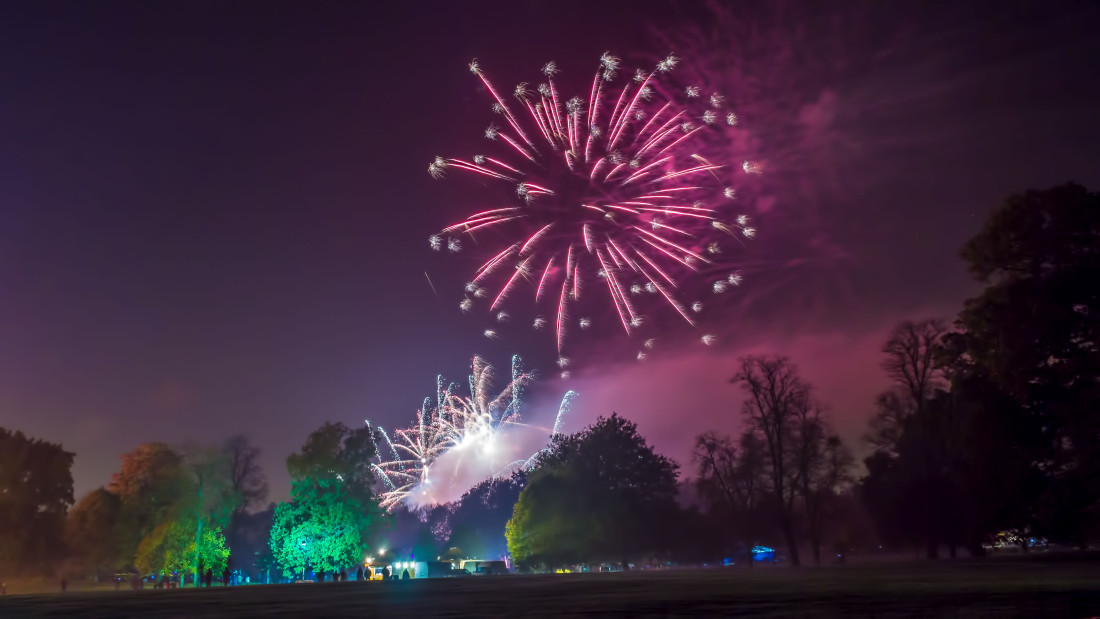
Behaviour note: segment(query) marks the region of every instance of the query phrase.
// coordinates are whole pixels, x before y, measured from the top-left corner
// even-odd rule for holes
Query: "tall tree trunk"
[[[203,522],[201,516],[197,518],[196,535],[196,545],[194,561],[195,569],[198,570],[201,562],[201,537]]]
[[[811,549],[815,565],[821,566],[821,555],[820,551],[824,516],[820,502],[816,499],[811,509],[811,504],[807,504],[807,517],[809,522],[808,531],[811,545]]]
[[[200,478],[198,489],[198,509],[196,531],[196,544],[194,560],[194,567],[198,571],[201,561],[200,557],[201,547],[202,517],[203,494],[204,486],[201,477]]]
[[[938,559],[939,536],[931,505],[933,501],[933,494],[931,490],[931,464],[929,456],[925,454],[925,461],[924,478],[920,485],[922,497],[923,524],[925,536],[927,559]]]
[[[788,545],[790,564],[795,567],[800,566],[800,560],[798,548],[793,529],[793,525],[788,518],[784,517],[782,521],[782,529]]]

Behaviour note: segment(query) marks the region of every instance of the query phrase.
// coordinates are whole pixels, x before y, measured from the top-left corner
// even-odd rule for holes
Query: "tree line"
[[[1036,537],[1083,548],[1100,534],[1100,195],[1075,183],[1013,195],[990,214],[982,230],[962,247],[961,255],[985,290],[967,302],[952,324],[932,319],[901,322],[884,342],[882,366],[893,386],[877,397],[865,441],[871,452],[864,460],[866,475],[856,481],[853,454],[831,430],[827,413],[793,363],[785,357],[744,357],[731,381],[742,390],[741,432],[736,438],[711,431],[696,438],[694,499],[674,507],[671,492],[678,467],[649,449],[630,423],[613,416],[574,436],[558,439],[538,462],[508,524],[508,543],[514,557],[549,566],[579,561],[687,560],[746,554],[756,543],[782,543],[792,564],[799,564],[807,546],[815,563],[823,562],[823,548],[921,547],[928,558],[936,558],[944,547],[953,558],[961,547],[980,557],[997,534],[1008,531],[1026,549]],[[650,471],[643,483],[632,476],[642,470]],[[616,427],[619,441],[605,438]]]
[[[886,368],[896,387],[880,395],[868,438],[874,449],[860,490],[885,541],[897,544],[923,544],[928,557],[935,557],[945,545],[952,556],[961,547],[982,555],[984,542],[996,531],[1011,530],[1025,550],[1036,535],[1083,548],[1100,533],[1100,208],[1100,195],[1073,184],[1013,195],[989,216],[981,232],[966,243],[961,252],[974,277],[986,286],[980,295],[967,301],[951,327],[936,319],[900,324],[885,346]]]
[[[0,567],[5,573],[31,575],[49,573],[66,577],[82,575],[97,581],[128,573],[177,575],[211,570],[221,574],[228,564],[230,548],[248,519],[248,512],[266,499],[268,485],[258,462],[259,450],[240,435],[216,445],[190,444],[176,449],[162,443],[147,443],[122,456],[122,465],[107,485],[91,491],[74,504],[71,468],[74,455],[56,444],[29,438],[21,433],[0,429],[0,525],[5,533],[0,544]]]
[[[751,565],[750,549],[763,543],[783,547],[791,564],[802,564],[806,549],[815,564],[856,547],[922,548],[928,558],[965,549],[980,556],[994,535],[1013,530],[1025,549],[1033,536],[1083,547],[1100,532],[1100,306],[1100,195],[1070,184],[1011,196],[960,252],[984,291],[968,301],[952,323],[934,319],[902,322],[889,334],[881,352],[891,387],[878,396],[864,441],[869,453],[859,480],[854,453],[834,432],[827,409],[790,359],[780,356],[741,357],[731,379],[741,398],[726,427],[741,426],[735,435],[713,430],[695,438],[690,479],[682,480],[680,464],[654,451],[631,421],[614,413],[573,434],[557,434],[528,471],[480,483],[453,504],[385,512],[378,508],[374,430],[326,422],[286,462],[293,483],[289,499],[260,511],[268,487],[256,460],[259,451],[241,436],[210,446],[143,445],[128,454],[109,484],[72,503],[71,454],[58,445],[0,428],[0,549],[0,569],[34,571],[60,564],[97,576],[125,568],[180,575],[228,565],[285,578],[361,565],[365,557],[387,553],[405,559],[510,557],[521,567],[548,569],[582,564],[699,563],[741,558]]]

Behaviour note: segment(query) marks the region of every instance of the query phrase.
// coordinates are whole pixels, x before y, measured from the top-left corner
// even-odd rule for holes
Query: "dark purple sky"
[[[549,375],[536,404],[548,411],[567,387],[580,391],[573,428],[614,410],[633,418],[660,448],[682,459],[695,431],[736,428],[737,393],[725,382],[743,351],[781,351],[792,356],[833,406],[839,431],[855,439],[883,382],[876,359],[883,332],[902,317],[951,316],[974,289],[956,255],[988,210],[1013,191],[1073,180],[1100,188],[1100,9],[1088,2],[973,3],[842,3],[827,12],[797,4],[737,3],[711,10],[696,3],[517,1],[504,3],[102,2],[8,2],[0,4],[0,425],[59,442],[78,453],[74,472],[78,495],[107,481],[122,453],[145,441],[217,440],[242,431],[262,447],[276,498],[287,490],[284,458],[323,420],[404,425],[433,386],[436,373],[462,379],[470,356],[481,352],[503,369],[514,351]],[[612,336],[597,364],[579,367],[573,381],[556,380],[546,341],[481,338],[482,323],[459,314],[460,287],[476,256],[433,254],[425,242],[430,233],[466,212],[452,185],[431,182],[425,166],[437,154],[468,151],[490,119],[487,100],[465,66],[475,56],[503,85],[536,78],[537,67],[550,58],[583,81],[605,49],[638,59],[663,54],[670,46],[687,59],[683,70],[739,97],[740,110],[768,167],[764,194],[751,207],[762,231],[750,250],[757,265],[716,331],[725,336],[715,348],[683,347],[641,364],[627,363]]]

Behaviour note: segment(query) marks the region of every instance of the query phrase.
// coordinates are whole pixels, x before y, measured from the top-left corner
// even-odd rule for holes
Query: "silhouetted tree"
[[[1100,414],[1095,404],[1100,394],[1100,306],[1100,196],[1073,184],[1012,196],[987,219],[984,230],[968,242],[962,252],[976,278],[987,285],[982,295],[967,302],[952,333],[943,334],[939,324],[899,328],[886,348],[887,370],[897,382],[896,390],[881,397],[870,437],[877,450],[867,461],[868,473],[862,492],[881,529],[899,529],[919,509],[919,528],[932,556],[938,542],[969,547],[974,554],[981,554],[981,543],[1001,529],[1037,527],[1051,537],[1084,545],[1097,523],[1095,507],[1100,494]]]
[[[886,457],[897,458],[901,447],[902,432],[909,431],[905,438],[908,456],[902,467],[893,467],[899,472],[904,470],[908,490],[917,493],[921,520],[918,526],[907,527],[910,532],[919,532],[924,542],[927,557],[937,557],[940,539],[938,503],[934,498],[942,489],[936,486],[941,476],[942,463],[935,458],[948,438],[934,430],[946,428],[943,423],[933,423],[933,417],[942,412],[929,412],[929,403],[944,384],[943,374],[939,364],[941,341],[947,330],[940,320],[905,321],[896,326],[883,346],[884,359],[881,365],[894,384],[891,390],[879,395],[876,402],[877,408],[867,440]],[[875,472],[884,473],[883,461],[876,463]]]
[[[946,541],[954,554],[954,537],[950,520],[952,511],[956,509],[959,491],[954,474],[952,449],[958,447],[959,422],[948,393],[939,389],[922,403],[918,413],[914,402],[906,415],[897,418],[893,432],[897,438],[889,444],[883,444],[864,461],[869,473],[862,483],[862,493],[884,540],[892,544],[922,544],[929,559],[937,557],[940,544]]]
[[[235,498],[235,503],[226,532],[226,536],[232,553],[231,560],[235,557],[238,544],[243,542],[239,538],[241,529],[249,511],[262,505],[266,499],[269,489],[265,473],[259,463],[260,449],[250,443],[244,435],[235,435],[226,441],[222,448],[228,464],[228,478],[229,486]]]
[[[795,526],[795,502],[797,495],[798,464],[795,459],[795,450],[799,436],[799,411],[801,406],[809,405],[810,386],[798,376],[796,366],[786,357],[747,356],[741,359],[741,370],[730,382],[740,385],[745,395],[742,410],[750,430],[758,435],[765,447],[769,472],[769,484],[770,504],[787,545],[791,564],[797,566],[800,562]]]
[[[1034,443],[1033,464],[1043,475],[1045,489],[1037,512],[1038,522],[1050,536],[1083,545],[1096,521],[1096,502],[1100,494],[1100,392],[1100,204],[1100,195],[1073,183],[1040,191],[1030,191],[1011,196],[987,218],[983,230],[965,245],[962,254],[976,278],[988,286],[979,297],[968,300],[958,320],[957,345],[963,358],[1018,403],[1022,424],[1029,420],[1039,440]]]
[[[747,553],[757,543],[765,527],[762,516],[760,504],[766,493],[766,464],[765,447],[753,432],[742,433],[739,446],[731,438],[708,432],[697,437],[693,457],[697,467],[696,486],[710,516],[719,520],[720,526],[715,527],[717,539],[727,539],[726,547],[714,549],[724,553],[733,550],[728,543],[738,541]]]
[[[852,468],[855,458],[837,435],[828,433],[826,421],[819,405],[815,403],[799,405],[799,427],[795,460],[797,464],[797,489],[802,501],[802,509],[806,524],[806,529],[815,563],[821,565],[821,546],[827,518],[838,494],[846,490],[852,481]]]
[[[73,485],[71,470],[74,454],[66,451],[60,445],[28,437],[21,432],[0,428],[0,569],[9,572],[41,570],[60,558],[64,551],[64,528],[66,511],[73,502]]]
[[[238,514],[260,506],[266,500],[269,488],[265,474],[259,463],[261,450],[242,435],[235,435],[226,441],[223,447],[229,466],[229,481],[231,489],[238,498],[234,513]]]
[[[994,383],[973,372],[966,374],[951,372],[951,391],[942,395],[942,405],[949,410],[951,423],[944,451],[945,469],[943,487],[953,493],[943,510],[944,529],[950,545],[961,544],[967,547],[972,555],[985,554],[981,544],[998,531],[1009,529],[1025,529],[1035,524],[1037,502],[1042,493],[1043,481],[1039,470],[1033,466],[1037,432],[1022,412],[1018,404]]]

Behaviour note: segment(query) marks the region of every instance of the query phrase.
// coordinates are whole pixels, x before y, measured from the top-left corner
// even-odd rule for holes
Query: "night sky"
[[[1091,2],[809,3],[579,2],[518,0],[511,2],[7,2],[0,4],[0,424],[60,443],[77,454],[74,475],[78,495],[107,482],[121,454],[146,441],[220,440],[241,431],[262,447],[276,500],[288,491],[284,460],[323,420],[406,425],[439,374],[462,380],[476,352],[504,370],[513,352],[546,376],[532,401],[534,419],[547,418],[566,388],[581,392],[567,429],[576,429],[613,410],[636,420],[651,442],[686,464],[692,436],[705,429],[738,430],[738,391],[728,383],[738,354],[777,351],[791,356],[831,406],[838,432],[855,442],[885,381],[877,362],[884,333],[899,319],[951,316],[976,289],[957,256],[960,245],[979,229],[986,213],[1012,192],[1071,181],[1100,188],[1100,6]],[[689,333],[641,364],[619,333],[596,334],[570,380],[558,379],[551,342],[535,337],[484,339],[482,320],[458,312],[461,288],[479,256],[430,252],[427,235],[468,213],[475,195],[455,179],[436,183],[425,171],[433,156],[481,150],[490,101],[465,66],[474,57],[502,85],[538,80],[538,67],[553,58],[582,90],[602,52],[612,49],[632,67],[673,50],[686,59],[684,73],[730,93],[768,169],[749,209],[761,231],[744,254],[755,266],[712,330],[722,337],[708,349]]]

